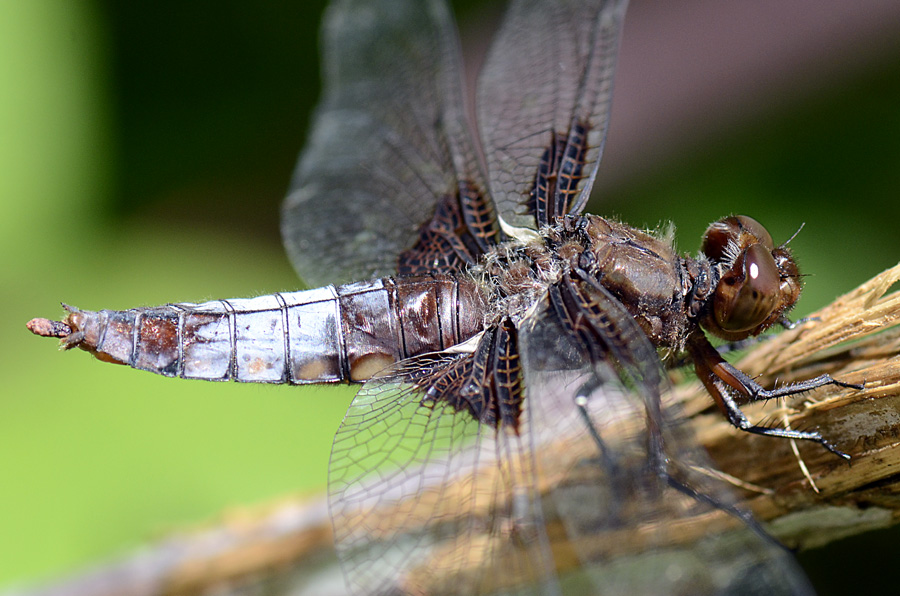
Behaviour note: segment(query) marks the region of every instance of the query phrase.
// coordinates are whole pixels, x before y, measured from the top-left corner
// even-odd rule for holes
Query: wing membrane
[[[535,177],[548,150],[560,146],[559,156],[577,161],[560,167],[560,177],[573,176],[569,185],[560,185],[552,192],[571,195],[565,207],[555,214],[579,213],[587,200],[597,169],[606,135],[618,42],[626,5],[626,0],[560,1],[520,0],[511,4],[501,29],[493,44],[479,81],[477,100],[479,126],[487,161],[490,191],[502,219],[511,226],[536,229],[535,209],[528,201],[536,182]],[[584,138],[578,133],[583,128]]]
[[[730,506],[726,487],[694,471],[708,464],[695,448],[687,429],[679,425],[676,409],[663,400],[663,372],[645,335],[612,296],[601,293],[588,296],[596,311],[606,314],[597,340],[602,349],[585,347],[585,336],[559,315],[550,300],[523,322],[518,335],[527,392],[518,425],[503,424],[480,408],[470,409],[460,400],[433,398],[429,388],[455,388],[464,393],[467,379],[454,376],[459,369],[479,373],[475,353],[424,355],[401,363],[366,384],[352,404],[335,439],[329,478],[329,496],[339,554],[352,591],[362,594],[424,593],[431,594],[720,594],[731,593],[806,594],[810,591],[786,552],[726,511]]]
[[[522,326],[519,336],[527,389],[526,399],[536,444],[543,445],[536,455],[538,477],[556,479],[548,483],[553,505],[544,507],[546,517],[558,516],[580,565],[573,574],[602,594],[807,594],[812,592],[786,551],[727,512],[731,508],[727,487],[696,470],[710,467],[672,405],[665,400],[663,373],[653,348],[640,329],[616,299],[597,288],[590,296],[604,320],[593,328],[601,331],[595,339],[604,349],[604,359],[596,358],[597,348],[589,348],[565,320],[559,317],[550,300]]]
[[[509,226],[535,229],[559,215],[580,212],[587,200],[605,139],[615,60],[625,1],[561,2],[514,1],[490,53],[478,89],[479,122],[484,141],[491,198],[487,194],[465,116],[458,43],[452,17],[441,1],[343,0],[330,6],[323,26],[324,94],[308,144],[299,162],[283,210],[282,234],[292,263],[307,283],[318,285],[393,274],[398,270],[398,256],[404,254],[401,268],[416,271],[432,261],[447,270],[470,264],[495,241],[494,207]],[[447,216],[431,219],[441,204],[448,213],[459,207],[465,228],[445,231]]]
[[[302,278],[311,285],[354,281],[396,273],[398,255],[415,244],[421,225],[431,219],[439,202],[459,193],[459,182],[483,195],[483,184],[464,117],[462,80],[455,26],[446,5],[436,0],[344,0],[331,3],[322,26],[323,97],[315,116],[312,133],[301,156],[282,211],[282,232],[289,257]]]
[[[361,594],[421,593],[426,594],[551,594],[557,591],[540,508],[529,436],[500,431],[445,401],[430,402],[421,386],[421,380],[436,379],[458,366],[466,356],[437,356],[422,357],[401,363],[382,377],[368,381],[354,400],[335,438],[329,477],[329,498],[335,529],[336,545],[351,591]]]

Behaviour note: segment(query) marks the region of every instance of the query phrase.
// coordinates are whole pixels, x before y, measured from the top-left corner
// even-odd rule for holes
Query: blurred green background
[[[0,0],[0,246],[4,256],[0,274],[0,587],[50,577],[128,549],[170,529],[211,518],[226,508],[324,488],[331,438],[354,392],[347,388],[312,389],[175,381],[97,362],[81,353],[58,354],[52,341],[30,337],[23,325],[32,316],[60,316],[59,299],[84,308],[117,308],[294,290],[299,284],[280,246],[277,214],[318,93],[317,31],[323,2],[270,2],[257,6],[236,2],[86,2]],[[776,240],[787,238],[804,221],[808,227],[791,243],[809,279],[798,314],[805,314],[900,260],[900,51],[843,84],[658,167],[651,174],[617,184],[591,212],[619,215],[634,225],[675,221],[682,250],[693,252],[708,221],[733,211],[751,214],[767,224]],[[877,565],[878,551],[862,551],[877,533],[803,557],[811,565],[824,561],[824,571],[810,569],[821,593],[841,593],[832,560],[851,565],[851,551]],[[463,20],[475,2],[458,3]]]

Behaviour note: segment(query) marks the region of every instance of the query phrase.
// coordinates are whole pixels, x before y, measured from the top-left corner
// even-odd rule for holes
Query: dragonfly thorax
[[[627,308],[655,346],[681,349],[688,333],[696,323],[688,305],[688,297],[708,298],[709,291],[699,290],[715,273],[706,259],[695,262],[678,256],[669,240],[598,216],[566,216],[542,230],[539,239],[529,242],[512,241],[501,244],[485,256],[481,263],[470,271],[484,291],[487,303],[495,305],[488,315],[487,325],[506,317],[519,320],[568,274],[590,279],[604,287]]]
[[[776,246],[763,226],[747,216],[732,216],[713,223],[705,233],[702,252],[696,259],[679,257],[668,235],[658,235],[594,215],[564,217],[542,230],[540,239],[530,242],[512,241],[496,246],[473,271],[496,306],[490,318],[497,319],[508,316],[517,320],[566,274],[574,272],[589,276],[616,297],[636,320],[655,346],[682,350],[688,335],[699,326],[719,337],[732,341],[758,334],[782,319],[800,296],[800,279],[797,266],[785,245]]]

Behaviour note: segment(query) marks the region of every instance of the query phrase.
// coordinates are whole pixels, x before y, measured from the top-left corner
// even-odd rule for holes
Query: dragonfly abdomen
[[[98,358],[169,376],[194,379],[301,384],[313,383],[362,382],[398,360],[419,354],[446,349],[482,331],[484,306],[479,289],[471,279],[446,276],[426,276],[384,279],[246,299],[217,300],[200,304],[184,303],[119,311],[82,311],[71,307],[63,328],[38,334],[60,336],[67,347],[80,347],[94,353]]]

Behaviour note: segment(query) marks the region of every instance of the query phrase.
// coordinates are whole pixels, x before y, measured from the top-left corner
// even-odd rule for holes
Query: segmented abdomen
[[[364,381],[393,362],[414,355],[446,349],[475,335],[483,329],[484,304],[478,287],[469,279],[429,276],[379,280],[243,299],[220,300],[197,304],[184,303],[122,311],[81,311],[74,309],[66,321],[73,329],[72,342],[106,360],[111,360],[164,375],[199,379],[302,384]]]

